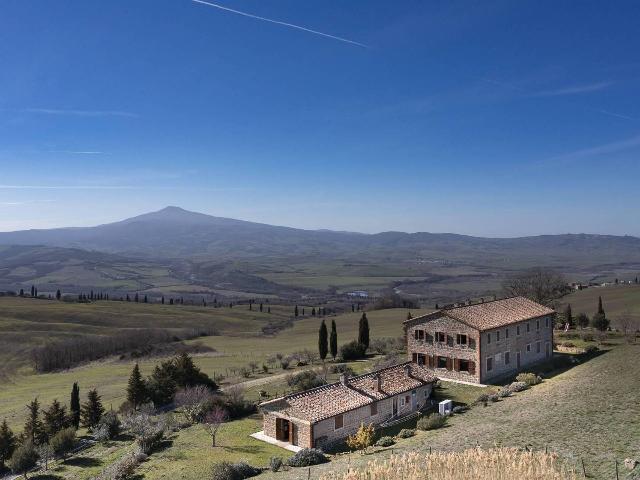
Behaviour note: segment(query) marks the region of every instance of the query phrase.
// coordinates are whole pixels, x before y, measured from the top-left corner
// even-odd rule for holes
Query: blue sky
[[[0,4],[0,230],[100,224],[172,205],[211,214],[289,226],[375,232],[388,230],[450,232],[490,236],[512,236],[574,232],[640,235],[640,38],[640,2],[563,1],[376,1],[224,0],[215,4],[290,25],[278,24],[188,0],[3,0]]]

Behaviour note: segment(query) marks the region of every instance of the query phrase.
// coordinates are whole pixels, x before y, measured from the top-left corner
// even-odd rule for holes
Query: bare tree
[[[228,415],[226,410],[219,406],[214,406],[211,411],[207,413],[202,424],[204,428],[211,437],[212,441],[211,447],[216,447],[216,436],[223,425],[228,419]]]
[[[214,394],[208,387],[201,385],[193,387],[187,387],[178,391],[175,396],[175,402],[181,409],[182,414],[189,423],[194,423],[200,421],[205,416],[207,409],[212,404]]]
[[[636,333],[638,330],[638,320],[634,318],[631,312],[627,308],[618,318],[617,323],[629,343],[633,343],[635,340]]]
[[[569,292],[569,288],[563,275],[552,270],[541,268],[533,268],[516,275],[509,279],[503,283],[503,288],[509,296],[523,296],[542,304],[549,305],[556,299]]]

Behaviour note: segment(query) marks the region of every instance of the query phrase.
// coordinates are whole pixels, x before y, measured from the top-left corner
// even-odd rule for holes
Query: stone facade
[[[477,383],[481,381],[479,365],[479,349],[480,331],[444,315],[431,315],[406,324],[406,333],[408,360],[421,364],[433,369],[437,377]]]
[[[342,420],[342,427],[336,428],[336,417],[332,417],[313,423],[300,419],[287,416],[285,412],[277,411],[263,411],[263,430],[265,435],[277,439],[276,424],[278,418],[288,420],[292,430],[291,443],[302,448],[321,447],[332,442],[341,440],[356,432],[362,423],[379,425],[392,418],[394,401],[397,407],[396,416],[403,416],[424,407],[431,395],[432,385],[428,384],[407,392],[377,401],[373,403],[341,414]]]
[[[552,356],[553,348],[553,315],[548,315],[483,331],[469,326],[464,323],[437,312],[405,323],[408,359],[433,369],[436,376],[440,378],[481,383],[512,375]]]
[[[488,330],[481,333],[480,349],[481,361],[481,373],[480,380],[483,384],[488,381],[513,375],[521,371],[525,371],[528,367],[551,357],[553,350],[553,315],[541,317],[520,322],[499,328]]]

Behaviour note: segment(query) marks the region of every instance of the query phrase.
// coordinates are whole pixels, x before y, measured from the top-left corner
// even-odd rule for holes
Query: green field
[[[317,352],[317,336],[320,320],[313,316],[296,321],[293,326],[274,336],[260,335],[259,329],[273,318],[286,318],[291,307],[273,307],[271,316],[249,311],[247,306],[219,309],[154,305],[114,302],[100,302],[89,304],[70,304],[26,299],[0,298],[0,327],[6,332],[25,332],[23,336],[13,335],[13,341],[22,342],[21,351],[25,352],[36,342],[40,342],[49,337],[90,330],[135,328],[152,325],[165,328],[214,326],[223,333],[218,336],[203,337],[186,343],[199,342],[216,350],[195,356],[196,363],[209,375],[222,374],[229,377],[224,381],[234,383],[259,378],[257,371],[250,379],[240,378],[230,370],[245,367],[254,360],[261,367],[268,357],[277,353],[287,354],[305,349]],[[72,383],[78,381],[83,392],[94,387],[98,388],[106,406],[116,408],[123,402],[126,383],[133,364],[132,360],[120,361],[115,357],[57,373],[41,374],[30,374],[27,369],[5,381],[0,392],[0,419],[6,417],[11,425],[20,428],[25,412],[24,405],[37,395],[42,403],[48,404],[55,398],[67,402]],[[368,312],[372,338],[381,337],[397,337],[403,334],[401,324],[406,317],[406,310],[394,309]],[[340,345],[356,338],[359,313],[350,313],[332,317],[336,321]],[[139,361],[143,373],[148,375],[160,358],[146,358]],[[261,377],[268,377],[283,373],[278,369]],[[42,333],[31,338],[26,332],[31,330]],[[44,318],[36,327],[33,323],[33,318]],[[252,394],[258,391],[250,388]]]
[[[598,304],[598,297],[602,296],[603,307],[607,316],[611,321],[613,326],[619,328],[619,321],[622,315],[628,315],[635,323],[635,329],[640,328],[640,285],[634,285],[622,284],[603,287],[591,287],[587,289],[574,292],[562,298],[558,310],[562,312],[567,304],[571,304],[573,315],[582,312],[586,313],[590,318],[596,313]]]

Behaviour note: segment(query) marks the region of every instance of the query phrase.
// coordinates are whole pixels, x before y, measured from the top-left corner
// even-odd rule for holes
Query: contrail
[[[344,38],[328,34],[307,28],[300,26],[284,22],[263,17],[240,11],[202,0],[191,0],[194,2],[202,4],[247,17],[272,23],[300,30],[346,43],[366,48],[370,48],[367,45]]]

